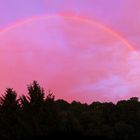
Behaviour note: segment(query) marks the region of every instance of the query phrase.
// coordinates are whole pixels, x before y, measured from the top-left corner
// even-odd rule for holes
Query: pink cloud
[[[57,98],[63,98],[69,101],[76,99],[77,100],[89,102],[99,99],[103,101],[116,99],[130,96],[124,91],[128,91],[127,86],[132,92],[137,88],[133,86],[139,81],[136,79],[131,80],[135,73],[133,70],[137,71],[136,76],[140,75],[139,66],[140,64],[138,55],[134,55],[133,51],[128,47],[124,41],[112,33],[100,27],[97,23],[89,24],[88,22],[70,18],[56,17],[47,19],[43,18],[39,20],[34,20],[5,32],[0,33],[0,70],[1,71],[0,76],[1,81],[0,86],[2,92],[7,87],[13,87],[20,94],[25,93],[26,89],[25,86],[33,80],[37,80],[47,89],[54,91]],[[137,61],[138,67],[133,63]],[[115,80],[111,77],[117,77]],[[103,84],[105,80],[107,84]],[[105,89],[102,87],[105,86]],[[121,93],[124,92],[124,95]]]

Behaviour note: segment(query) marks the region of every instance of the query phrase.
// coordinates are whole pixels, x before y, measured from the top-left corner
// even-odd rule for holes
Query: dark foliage
[[[4,95],[1,96],[0,101],[0,138],[12,138],[16,139],[41,136],[46,136],[61,135],[68,134],[69,136],[73,134],[85,136],[94,136],[105,137],[109,139],[118,139],[122,140],[136,139],[140,139],[140,103],[137,97],[133,97],[128,100],[124,100],[120,101],[116,104],[110,103],[106,103],[94,102],[89,105],[74,101],[71,104],[63,100],[55,100],[53,93],[49,91],[46,97],[44,91],[35,80],[31,85],[28,86],[28,92],[27,96],[23,95],[18,100],[16,92],[12,89],[7,89]]]

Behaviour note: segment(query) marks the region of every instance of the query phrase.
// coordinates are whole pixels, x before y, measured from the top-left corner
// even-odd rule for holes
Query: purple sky
[[[0,3],[0,27],[2,28],[14,23],[19,20],[24,20],[33,16],[44,15],[52,14],[65,13],[71,13],[75,15],[85,16],[92,19],[95,19],[100,22],[108,26],[113,28],[124,36],[138,49],[139,49],[139,36],[140,30],[139,26],[140,22],[140,18],[139,14],[140,10],[140,4],[139,0],[50,0],[11,0],[1,0]]]
[[[101,77],[96,76],[96,80],[92,83],[85,82],[81,83],[75,87],[75,91],[79,94],[74,96],[71,92],[64,96],[64,94],[57,96],[70,100],[71,95],[71,100],[75,99],[89,102],[94,99],[92,97],[96,100],[110,100],[114,101],[132,96],[139,96],[140,88],[138,81],[140,78],[140,62],[139,58],[140,30],[139,26],[140,24],[140,0],[0,0],[0,30],[1,28],[0,39],[1,52],[0,62],[3,67],[0,77],[4,79],[8,68],[11,69],[12,67],[16,69],[16,64],[15,62],[18,58],[18,68],[21,62],[24,66],[30,65],[30,67],[36,68],[41,65],[34,64],[33,56],[30,54],[34,51],[42,50],[41,55],[39,55],[39,60],[42,61],[42,65],[44,65],[43,59],[46,54],[42,55],[43,51],[47,44],[56,47],[53,40],[55,37],[57,43],[57,47],[61,46],[59,51],[65,53],[70,57],[74,56],[77,51],[79,57],[84,57],[81,51],[68,50],[70,49],[64,47],[73,41],[76,47],[76,42],[81,39],[83,41],[83,45],[91,45],[96,44],[96,53],[102,55],[102,51],[106,52],[106,45],[112,45],[112,48],[109,46],[111,53],[107,58],[102,63],[101,59],[104,55],[97,60],[96,68],[107,74],[106,69],[102,70],[99,66],[103,66],[106,61],[105,67],[112,69],[111,74]],[[46,19],[36,20],[32,23],[30,22],[24,25],[18,26],[10,31],[2,32],[6,29],[15,24],[17,25],[20,21],[25,21],[34,17],[56,15],[61,14],[75,17],[79,16],[99,23],[107,28],[116,32],[121,37],[117,37],[110,33],[108,33],[102,28],[95,24],[91,26],[87,27],[86,22],[83,23],[73,20],[73,23],[67,21],[62,19]],[[19,81],[22,80],[15,73],[24,72],[19,67],[18,71],[14,73],[15,75],[11,77],[11,79],[6,78],[0,89],[3,89],[4,87],[11,86],[18,90],[12,81],[16,76]],[[86,33],[90,39],[92,34],[95,38],[88,42],[88,39],[83,40],[84,36],[79,34],[79,38],[73,39],[73,34],[74,30],[70,33],[69,27],[74,25],[74,29],[80,32]],[[63,77],[64,79],[57,83],[65,84],[64,78],[70,78],[72,72],[68,70]],[[91,60],[95,61],[97,58],[92,57],[93,53],[90,53],[88,58],[85,58],[85,67],[88,66],[87,62]],[[133,50],[126,49],[123,41],[124,39],[132,45]],[[50,70],[56,77],[56,81],[60,78],[58,73],[55,71],[57,64]],[[68,59],[65,55],[59,60],[59,55],[55,57],[58,59],[56,63],[60,64],[63,59]],[[46,85],[46,81],[40,80],[44,76],[43,73],[41,77],[36,77],[38,81],[43,81],[41,85]],[[42,72],[38,69],[35,73],[31,68],[28,72],[35,74]],[[113,59],[109,64],[107,60],[116,55],[119,58]],[[32,43],[41,45],[41,48],[33,48]],[[80,77],[83,73],[86,74],[90,69],[83,70],[78,76]],[[18,57],[17,50],[26,52]],[[45,29],[52,34],[52,39],[44,30]],[[88,32],[84,29],[80,29],[79,26],[89,28]],[[25,84],[28,80],[32,80],[33,76],[27,79],[21,85]],[[97,40],[101,41],[100,47],[97,48]],[[2,53],[3,47],[5,51],[9,50],[9,54]],[[74,65],[81,65],[78,58]],[[113,69],[116,63],[120,70]],[[11,55],[12,50],[16,54],[16,58]],[[93,34],[94,31],[98,31],[100,36]],[[50,87],[54,87],[57,82],[53,85],[50,79]],[[34,35],[33,30],[37,31],[39,35]],[[72,87],[71,83],[67,83],[65,86]],[[85,94],[80,92],[87,92],[89,97],[87,98]],[[19,44],[21,48],[15,47],[15,44]],[[65,69],[72,65],[65,65]],[[120,49],[120,51],[116,50],[114,54],[116,47]],[[31,64],[25,62],[27,59]],[[51,80],[55,77],[50,77],[47,75]],[[53,52],[56,56],[58,52]],[[71,78],[72,83],[77,79],[73,80]],[[70,89],[67,87],[65,92]],[[62,30],[65,34],[62,36]],[[7,65],[3,64],[7,61]],[[56,87],[57,91],[61,91]],[[72,63],[72,60],[67,62]],[[45,37],[49,38],[47,41]],[[46,50],[51,52],[53,50]],[[63,31],[63,25],[65,30]],[[113,44],[109,44],[113,41]],[[122,58],[122,63],[120,59],[120,58]],[[102,95],[104,91],[105,95]],[[95,71],[97,76],[97,71]]]

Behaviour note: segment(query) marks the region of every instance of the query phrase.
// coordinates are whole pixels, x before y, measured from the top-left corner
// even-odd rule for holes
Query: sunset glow
[[[57,98],[61,98],[70,101],[74,100],[83,102],[102,101],[115,101],[128,98],[132,96],[139,96],[140,90],[139,82],[140,78],[140,54],[138,45],[139,45],[137,37],[131,37],[129,33],[134,33],[132,28],[126,28],[131,26],[130,19],[126,18],[124,28],[121,27],[118,20],[118,24],[115,23],[113,15],[109,14],[106,19],[102,15],[102,20],[97,11],[101,9],[95,6],[97,2],[97,0],[95,3],[91,0],[87,2],[83,0],[79,1],[83,4],[79,4],[73,0],[61,5],[62,1],[58,0],[54,1],[59,1],[58,8],[56,3],[50,2],[47,0],[41,0],[40,2],[29,0],[29,3],[25,0],[28,4],[28,9],[31,9],[25,14],[17,15],[16,18],[9,17],[9,21],[5,12],[6,19],[0,25],[0,82],[0,92],[4,92],[7,87],[12,87],[17,91],[18,95],[24,94],[26,91],[26,85],[36,79],[46,90],[52,90]],[[32,2],[38,7],[39,3],[44,5],[44,10],[37,8],[33,14],[30,10],[32,9]],[[91,10],[90,14],[83,8],[84,4],[90,7],[91,4],[96,7],[96,10]],[[49,4],[54,6],[50,7],[50,11],[47,11],[45,5]],[[128,0],[127,6],[131,8],[131,0]],[[79,12],[75,10],[71,7],[79,7]],[[118,1],[118,6],[120,2],[125,6],[124,2]],[[100,3],[104,3],[103,0],[100,0]],[[124,12],[128,13],[127,8]],[[17,1],[18,0],[14,0],[16,5]],[[116,15],[116,19],[120,20]],[[137,2],[139,1],[135,0],[133,1]],[[122,9],[121,5],[119,8]],[[1,20],[2,15],[0,15]],[[139,28],[137,32],[139,33]]]

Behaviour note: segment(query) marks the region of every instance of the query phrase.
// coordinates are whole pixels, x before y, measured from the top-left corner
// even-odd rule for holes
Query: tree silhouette
[[[0,139],[5,138],[11,138],[16,139],[33,137],[40,136],[45,136],[57,134],[62,134],[60,135],[68,134],[68,136],[74,134],[89,136],[95,136],[99,137],[100,136],[105,137],[116,140],[119,139],[129,140],[130,139],[140,139],[140,103],[138,97],[133,97],[127,100],[123,100],[119,101],[116,104],[104,102],[106,103],[94,102],[90,104],[83,104],[79,102],[75,101],[69,103],[62,99],[55,100],[55,96],[50,90],[45,94],[44,90],[40,86],[35,80],[28,87],[28,93],[18,98],[16,92],[11,88],[6,89],[6,91],[0,98]]]
[[[5,93],[0,99],[0,106],[1,104],[0,111],[0,137],[3,138],[12,137],[13,139],[16,135],[16,137],[20,137],[20,125],[17,125],[19,121],[19,112],[20,108],[19,101],[17,98],[17,95],[15,91],[12,90],[14,89],[8,88]]]
[[[28,96],[29,94],[28,99],[31,106],[37,106],[35,105],[39,106],[44,100],[44,98],[45,94],[43,89],[41,89],[40,85],[36,82],[38,81],[33,81],[33,83],[32,84],[28,86]]]
[[[37,134],[42,135],[42,123],[43,123],[42,121],[45,102],[45,94],[43,88],[41,88],[39,84],[38,85],[37,81],[33,81],[33,83],[29,85],[28,86],[28,94],[27,96],[23,95],[20,99],[22,107],[22,120],[24,121],[23,125],[25,130],[28,135],[32,136]]]
[[[2,95],[2,97],[0,99],[0,104],[3,109],[8,110],[6,109],[10,110],[8,111],[17,110],[19,106],[19,103],[17,99],[17,95],[15,91],[12,90],[14,89],[8,88],[7,89],[4,95]]]

